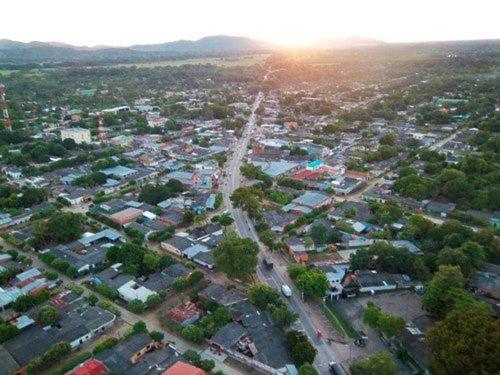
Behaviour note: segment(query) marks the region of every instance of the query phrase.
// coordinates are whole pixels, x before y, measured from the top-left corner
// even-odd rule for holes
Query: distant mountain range
[[[134,61],[167,58],[175,58],[246,53],[255,52],[268,52],[280,49],[279,46],[266,42],[245,37],[239,37],[223,35],[205,37],[195,41],[187,40],[181,40],[158,44],[152,44],[134,45],[127,47],[97,46],[92,47],[78,46],[56,42],[40,42],[36,41],[27,43],[5,39],[0,39],[0,62],[10,62],[14,63],[29,62],[57,62],[80,61]],[[345,47],[371,46],[384,43],[379,41],[359,38],[350,38],[346,39],[325,40],[312,44],[313,48],[325,49]]]

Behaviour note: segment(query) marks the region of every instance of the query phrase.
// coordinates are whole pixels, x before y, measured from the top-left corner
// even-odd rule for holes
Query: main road
[[[332,348],[325,343],[325,341],[317,338],[317,330],[312,317],[315,313],[307,304],[302,301],[300,292],[294,287],[292,282],[287,275],[286,267],[281,260],[279,254],[275,254],[268,251],[266,247],[261,243],[255,230],[253,224],[246,213],[240,209],[234,208],[230,199],[232,192],[240,186],[241,179],[240,168],[253,132],[256,124],[256,112],[260,105],[264,97],[263,93],[259,92],[253,104],[252,111],[241,137],[233,149],[233,152],[226,165],[226,177],[223,187],[224,204],[228,211],[234,219],[235,228],[240,237],[252,239],[258,243],[260,248],[257,272],[259,279],[274,288],[280,290],[282,285],[287,284],[292,288],[293,296],[287,302],[292,310],[298,314],[299,328],[305,332],[316,348],[318,352],[314,364],[317,370],[322,374],[328,374],[328,363],[334,359],[334,354]],[[262,262],[265,257],[273,260],[275,266],[273,270],[268,270],[264,267]]]

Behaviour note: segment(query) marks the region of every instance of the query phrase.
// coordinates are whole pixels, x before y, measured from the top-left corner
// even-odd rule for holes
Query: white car
[[[283,286],[282,284],[281,290],[284,296],[288,298],[290,298],[292,295],[292,291],[290,287],[288,285],[284,284]]]

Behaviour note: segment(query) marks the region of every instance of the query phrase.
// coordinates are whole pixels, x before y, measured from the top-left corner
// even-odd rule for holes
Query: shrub
[[[98,284],[100,285],[96,285],[95,288],[99,293],[112,300],[114,300],[118,298],[118,296],[119,296],[117,291],[107,285],[103,284]]]
[[[145,307],[143,302],[137,299],[130,301],[127,306],[128,309],[133,312],[137,314],[141,314],[145,311],[144,310]]]
[[[204,337],[204,333],[202,329],[194,325],[190,324],[182,330],[182,336],[186,339],[192,342],[196,343],[200,343],[203,341]]]

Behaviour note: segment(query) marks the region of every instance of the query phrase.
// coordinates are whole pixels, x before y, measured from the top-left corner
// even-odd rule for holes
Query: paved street
[[[292,282],[289,278],[286,271],[286,263],[280,262],[279,255],[269,252],[266,248],[260,241],[251,221],[246,214],[242,210],[233,208],[230,198],[233,191],[239,187],[241,182],[240,167],[253,131],[256,124],[256,111],[263,99],[263,94],[259,92],[252,108],[252,113],[249,119],[242,136],[233,151],[233,153],[227,164],[226,172],[227,178],[223,185],[224,201],[225,206],[233,218],[236,230],[241,237],[246,238],[251,238],[259,244],[260,249],[257,273],[260,280],[279,290],[283,284],[289,285],[293,291],[293,297],[287,300],[292,310],[296,312],[299,316],[299,321],[304,331],[309,337],[317,349],[318,353],[314,365],[322,374],[328,373],[328,363],[333,360],[340,360],[339,356],[334,354],[332,347],[327,345],[325,341],[317,338],[316,333],[319,326],[316,322],[323,321],[323,317],[301,300],[300,293],[294,286]],[[262,263],[263,257],[268,257],[274,261],[275,266],[273,270],[269,271],[263,267]]]

